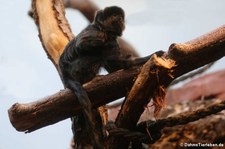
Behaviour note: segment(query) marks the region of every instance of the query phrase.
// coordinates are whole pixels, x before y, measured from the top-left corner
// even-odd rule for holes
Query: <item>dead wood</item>
[[[134,129],[141,115],[144,111],[144,108],[147,104],[151,98],[156,99],[153,103],[156,103],[156,112],[160,110],[161,104],[165,97],[164,89],[168,87],[171,82],[176,78],[186,73],[199,67],[203,66],[202,63],[206,62],[205,64],[210,63],[209,59],[215,61],[217,56],[217,52],[224,55],[224,51],[222,50],[224,45],[221,43],[225,42],[225,25],[212,32],[190,41],[183,44],[172,44],[169,49],[168,54],[163,58],[166,62],[161,65],[157,65],[157,61],[148,66],[151,67],[149,71],[149,76],[147,79],[141,80],[141,82],[137,79],[132,89],[131,94],[133,94],[129,100],[125,100],[125,102],[122,106],[122,108],[117,118],[116,123],[119,127],[130,129]],[[116,138],[119,142],[115,141],[113,149],[118,147],[118,145],[123,147],[121,148],[127,148],[129,144],[129,141],[126,141],[120,138]],[[172,64],[172,67],[165,67],[171,65],[171,61],[175,61],[175,64]],[[142,85],[145,90],[140,92]],[[209,50],[213,47],[213,51]],[[141,73],[140,76],[141,79]]]
[[[65,17],[64,6],[63,6],[61,1],[54,0],[52,1],[45,1],[33,0],[32,5],[33,13],[33,17],[35,21],[39,31],[39,36],[44,49],[49,58],[53,63],[59,72],[58,63],[58,61],[61,54],[67,44],[74,36],[71,31],[69,24]]]
[[[168,86],[162,82],[160,82],[160,78],[163,77],[167,79],[167,80],[171,80],[173,79],[172,75],[173,69],[176,65],[174,60],[157,57],[158,56],[154,55],[153,56],[149,61],[144,64],[139,75],[138,76],[131,90],[125,100],[124,104],[123,104],[116,120],[116,123],[117,127],[125,128],[129,130],[134,130],[139,119],[141,115],[144,111],[144,107],[149,103],[150,99],[153,98],[155,109],[155,115],[158,115],[160,111],[162,106],[164,105],[165,91],[164,87]],[[119,145],[122,148],[127,148],[129,145],[129,141],[127,141],[122,138],[120,138],[116,137],[114,141],[113,146],[115,146],[111,148],[118,148]]]
[[[203,145],[207,143],[210,144],[223,144],[224,146],[225,140],[225,132],[224,130],[225,126],[225,122],[224,111],[220,112],[215,115],[211,115],[206,118],[198,120],[199,121],[192,122],[186,125],[173,127],[168,127],[164,128],[162,132],[163,134],[161,138],[153,144],[149,145],[149,148],[157,149],[160,148],[166,148],[170,149],[179,148],[183,148],[185,144],[186,145],[193,143],[197,144],[199,143],[203,144]],[[163,111],[163,114],[168,116],[169,115],[177,115],[175,114],[185,111],[186,114],[190,113],[186,111],[189,111],[196,110],[196,108],[204,109],[208,106],[213,104],[211,103],[217,103],[219,102],[215,99],[210,99],[212,100],[206,100],[194,101],[187,103],[185,102],[176,104],[169,107],[170,110],[167,110]],[[220,147],[206,147],[209,148],[222,148]],[[219,101],[223,103],[225,102],[223,101]],[[201,114],[201,112],[198,113]]]
[[[161,134],[161,130],[165,129],[167,127],[173,127],[169,129],[172,129],[176,126],[181,125],[185,125],[189,123],[197,121],[199,122],[201,123],[202,122],[197,120],[199,120],[203,118],[210,117],[215,120],[215,119],[219,117],[223,119],[224,119],[222,112],[225,108],[225,100],[213,99],[214,100],[206,101],[202,101],[198,102],[196,101],[193,103],[188,105],[183,103],[179,103],[179,105],[181,109],[177,115],[176,112],[176,107],[177,105],[170,107],[175,110],[173,112],[173,116],[171,116],[164,118],[158,119],[157,121],[151,120],[144,121],[138,124],[134,130],[130,131],[127,129],[122,128],[118,128],[116,125],[111,122],[107,125],[107,129],[109,133],[109,137],[121,137],[125,139],[130,141],[142,143],[151,144],[155,143],[162,135]],[[192,110],[184,112],[180,112],[186,108],[187,110],[187,108],[192,109]],[[215,132],[223,136],[224,132],[220,133],[221,132]],[[211,142],[213,141],[209,140],[207,141],[213,143]],[[163,113],[168,114],[166,111]],[[201,140],[201,137],[197,139]],[[170,111],[170,115],[171,113],[173,111]],[[221,122],[224,123],[225,121]],[[197,127],[199,126],[194,126]],[[120,146],[121,148],[121,143]]]

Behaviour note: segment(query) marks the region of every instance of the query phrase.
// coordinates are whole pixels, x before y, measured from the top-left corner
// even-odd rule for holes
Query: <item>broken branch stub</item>
[[[163,77],[168,79],[172,76],[171,71],[172,73],[172,68],[176,66],[174,61],[170,59],[162,58],[164,57],[158,57],[155,53],[152,58],[146,63],[143,66],[140,73],[137,78],[125,101],[117,118],[117,123],[116,123],[118,127],[122,127],[128,123],[130,127],[133,121],[137,122],[139,118],[137,118],[138,116],[134,119],[133,118],[134,115],[140,115],[142,114],[144,109],[144,105],[146,105],[149,101],[152,96],[153,98],[156,99],[161,97],[156,97],[154,98],[153,96],[157,96],[160,95],[155,93],[155,92],[163,86],[163,82],[161,82],[161,74],[163,74]],[[156,107],[157,108],[161,109],[162,105],[163,105],[162,101],[157,100],[156,102],[155,100]],[[133,110],[134,108],[140,110],[138,109],[143,109],[143,110],[137,111],[138,110]],[[123,121],[127,121],[128,122],[123,122]]]
[[[135,104],[127,106],[124,110],[124,113],[126,110],[126,116],[124,116],[123,109],[122,105],[121,115],[117,119],[117,125],[127,128],[128,126],[133,128],[136,124],[139,117],[142,112],[139,112],[139,114],[133,113],[134,110],[129,112],[129,108],[134,109],[140,109],[143,110],[146,104],[146,98],[154,98],[155,94],[155,89],[159,88],[159,82],[165,89],[170,84],[172,80],[190,71],[198,68],[221,58],[225,55],[225,26],[223,26],[211,32],[200,37],[190,41],[183,44],[173,44],[171,45],[167,54],[164,54],[164,60],[170,60],[174,61],[177,65],[172,64],[174,70],[171,72],[172,76],[162,70],[158,71],[152,71],[157,73],[157,75],[152,77],[150,72],[149,76],[151,79],[148,80],[144,77],[142,78],[146,79],[141,82],[145,83],[140,85],[149,91],[148,96],[143,95],[139,95],[139,93],[133,96],[131,92],[131,96],[135,101],[135,98],[145,99],[143,102],[139,102],[143,100],[136,101],[141,108],[137,108],[137,105]],[[132,121],[132,127],[131,124],[131,118],[127,119],[127,122],[122,123],[122,119],[126,119],[127,116],[136,115],[135,120]],[[141,70],[148,72],[148,68],[144,69]],[[155,65],[157,65],[157,61],[154,61]],[[152,84],[148,86],[144,84],[150,84]],[[135,88],[135,84],[134,86],[133,88]],[[149,88],[151,86],[153,87]],[[146,91],[141,91],[144,92]]]
[[[159,57],[155,54],[154,53],[153,57],[144,64],[132,88],[124,102],[119,113],[117,118],[116,119],[116,123],[117,127],[125,128],[129,130],[135,130],[138,121],[140,117],[143,112],[145,107],[149,102],[151,98],[153,98],[155,109],[155,115],[158,115],[164,103],[165,94],[164,87],[168,85],[169,84],[164,84],[165,82],[161,82],[161,78],[163,77],[167,79],[172,81],[173,78],[171,73],[176,65],[175,66],[175,61],[163,57]],[[122,148],[127,148],[129,144],[129,141],[128,141],[123,138],[112,138],[115,140],[112,140],[114,145],[112,148],[116,148],[119,146]],[[170,82],[171,81],[166,82],[166,83]]]
[[[140,89],[137,90],[137,94],[132,96],[129,101],[130,104],[126,105],[126,100],[116,120],[117,127],[120,127],[132,130],[135,128],[138,121],[147,103],[149,98],[153,98],[156,110],[156,115],[160,109],[162,105],[162,101],[165,97],[164,89],[167,88],[170,83],[176,78],[190,71],[200,67],[204,65],[219,59],[225,55],[225,26],[223,26],[207,34],[183,44],[172,44],[170,47],[167,55],[165,55],[165,59],[170,59],[176,62],[176,67],[174,67],[173,76],[174,78],[167,76],[171,76],[163,70],[155,70],[151,72],[157,72],[156,76],[149,74],[150,78],[142,80],[141,87],[146,89],[140,93]],[[119,147],[117,146],[122,146],[122,148],[127,148],[130,143],[120,138],[118,139],[116,138],[113,149]],[[135,89],[135,85],[138,86],[135,81],[134,87]],[[151,85],[144,85],[149,84]]]

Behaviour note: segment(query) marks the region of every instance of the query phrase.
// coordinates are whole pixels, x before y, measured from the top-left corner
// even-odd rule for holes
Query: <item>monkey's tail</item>
[[[95,149],[101,149],[103,148],[100,142],[101,134],[100,134],[96,131],[95,122],[95,118],[92,111],[92,105],[86,91],[85,91],[80,82],[72,80],[69,80],[67,83],[68,86],[75,94],[76,95],[82,109],[83,115],[87,125],[87,129],[90,134],[90,139],[92,143],[93,144]]]

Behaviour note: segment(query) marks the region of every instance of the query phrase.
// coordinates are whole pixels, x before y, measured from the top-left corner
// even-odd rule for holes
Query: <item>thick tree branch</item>
[[[63,90],[51,96],[45,98],[36,102],[27,104],[16,104],[12,106],[9,110],[9,117],[11,122],[15,128],[19,131],[27,131],[29,132],[51,124],[53,124],[61,120],[68,118],[77,113],[80,109],[79,105],[74,96],[71,92],[67,90]],[[171,45],[168,54],[163,58],[167,59],[171,59],[176,62],[177,67],[174,68],[173,74],[174,78],[178,77],[190,71],[221,58],[225,55],[225,26],[223,26],[204,36],[191,41],[184,44],[175,44]],[[116,99],[125,96],[126,92],[132,84],[134,78],[136,77],[140,70],[140,67],[138,67],[128,70],[120,71],[104,76],[97,78],[85,85],[85,88],[88,93],[91,100],[94,106],[99,106]],[[169,77],[164,78],[159,71],[159,76],[161,76],[160,81],[161,82],[168,85],[173,79]],[[151,84],[157,84],[157,86],[152,86],[153,89],[157,88],[158,84],[158,80],[154,79],[151,80]]]
[[[164,91],[174,79],[186,73],[204,65],[210,63],[213,59],[216,60],[221,57],[219,53],[224,56],[225,31],[225,25],[215,31],[191,41],[187,42],[183,44],[172,44],[169,49],[168,53],[165,57],[163,61],[159,62],[156,58],[148,62],[144,65],[148,65],[148,69],[143,67],[128,96],[125,101],[117,118],[116,121],[117,126],[120,127],[132,130],[136,127],[138,121],[141,115],[144,111],[144,108],[152,97],[155,105],[155,111],[157,115],[163,105],[163,101],[165,97],[165,93]],[[119,146],[123,148],[127,148],[130,143],[120,138],[115,138],[114,148],[117,148]],[[147,76],[146,73],[150,73]]]
[[[193,78],[194,77],[203,73],[213,66],[214,62],[210,63],[203,67],[193,72],[191,72],[176,79],[169,85],[172,86],[176,84],[186,80],[189,79]]]
[[[175,104],[170,107],[172,109],[166,109],[163,113],[169,117],[165,118],[162,118],[166,120],[163,122],[160,120],[149,124],[152,126],[146,125],[142,125],[144,126],[153,127],[149,131],[154,133],[151,133],[153,136],[155,131],[160,130],[157,127],[161,125],[160,123],[167,123],[165,127],[162,132],[163,134],[161,138],[153,144],[148,147],[152,149],[166,148],[165,147],[169,149],[180,148],[180,144],[188,142],[193,143],[200,143],[198,142],[205,143],[225,143],[224,137],[225,131],[223,131],[225,127],[225,122],[224,111],[211,116],[210,114],[218,112],[218,108],[224,109],[224,101],[219,100],[212,98],[214,99],[202,100],[194,101]],[[204,118],[197,121],[194,120],[201,118],[209,114],[210,116]],[[188,124],[182,125],[190,120],[195,121]],[[175,125],[173,124],[183,124],[180,126],[172,127]],[[155,130],[154,132],[151,130]]]
[[[33,0],[32,7],[32,14],[38,28],[39,32],[39,36],[41,40],[43,46],[48,56],[55,66],[60,76],[61,76],[61,72],[58,66],[58,61],[61,54],[68,42],[74,38],[74,36],[71,31],[69,24],[65,17],[65,13],[64,9],[63,0],[57,0],[43,1]],[[106,122],[107,118],[107,114],[108,113],[103,110],[99,110],[100,114]],[[95,120],[96,126],[101,126],[102,121],[99,121]],[[85,144],[87,144],[88,136],[85,140]],[[104,109],[104,107],[100,107],[99,109]],[[95,116],[96,118],[98,114],[96,112]],[[100,131],[99,134],[101,133]]]
[[[67,44],[74,36],[71,31],[70,27],[65,17],[64,7],[61,0],[52,0],[48,1],[42,0],[33,0],[32,2],[33,16],[39,31],[39,36],[42,44],[49,58],[53,63],[56,67],[59,72],[58,63],[58,61],[61,54]]]
[[[182,112],[174,116],[168,116],[170,117],[160,119],[156,121],[151,120],[145,121],[142,122],[138,124],[133,132],[128,130],[129,129],[118,128],[115,124],[111,122],[107,125],[106,129],[107,129],[109,133],[109,137],[117,137],[115,138],[121,137],[131,141],[144,143],[149,144],[151,144],[160,139],[161,135],[161,130],[165,128],[166,127],[173,127],[179,125],[185,125],[191,122],[194,122],[207,117],[210,116],[212,117],[213,114],[217,114],[225,109],[225,100],[220,100],[214,101],[217,99],[214,99],[212,103],[212,100],[209,105],[204,106],[201,108],[197,108],[197,104],[194,111],[193,110],[186,112]],[[151,139],[148,133],[151,133]],[[204,105],[204,100],[203,103]],[[121,143],[120,146],[121,148]]]
[[[92,1],[88,0],[64,0],[64,5],[66,8],[70,8],[78,10],[87,18],[89,22],[91,22],[95,19],[94,18],[96,11],[100,10],[99,9]]]
[[[70,117],[76,114],[80,111],[80,107],[75,95],[68,89],[66,89],[59,92],[50,96],[44,98],[35,102],[27,104],[21,104],[15,103],[9,110],[9,114],[10,120],[15,128],[19,131],[32,131],[48,125],[53,124],[57,122]],[[105,76],[98,77],[88,83],[84,85],[85,90],[87,91],[93,106],[97,107],[124,96],[132,84],[134,76],[138,75],[139,67],[137,67],[132,69],[124,71],[118,71],[112,74]]]

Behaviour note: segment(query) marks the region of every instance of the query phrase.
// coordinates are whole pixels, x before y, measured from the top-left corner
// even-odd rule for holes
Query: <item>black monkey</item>
[[[101,67],[105,67],[107,70],[114,71],[115,67],[117,69],[129,68],[131,66],[145,63],[150,57],[150,56],[143,58],[133,58],[129,55],[125,55],[120,52],[120,48],[117,41],[117,37],[122,35],[122,33],[125,27],[124,23],[124,19],[125,15],[122,8],[115,6],[107,7],[103,10],[98,11],[92,24],[88,26],[79,34],[72,40],[68,44],[65,48],[60,58],[59,63],[65,87],[69,88],[75,93],[82,108],[82,113],[87,125],[87,129],[92,129],[88,132],[94,132],[94,117],[92,113],[92,106],[87,94],[81,85],[93,79],[96,75]],[[99,141],[99,136],[94,133],[93,134],[89,134],[92,141],[92,145],[94,145],[94,148],[102,148]]]

